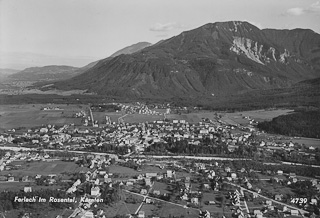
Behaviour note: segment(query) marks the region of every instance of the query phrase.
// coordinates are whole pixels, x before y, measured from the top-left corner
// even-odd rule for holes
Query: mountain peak
[[[158,43],[143,50],[129,55],[118,56],[112,59],[102,61],[98,68],[93,68],[85,73],[65,82],[56,84],[56,88],[65,88],[86,89],[91,92],[116,96],[145,97],[158,97],[162,98],[173,97],[190,97],[231,95],[257,89],[266,89],[286,87],[302,80],[319,77],[320,55],[318,48],[320,41],[320,35],[312,35],[312,39],[305,40],[303,31],[298,35],[293,31],[264,31],[245,21],[231,21],[225,22],[208,23],[196,29],[183,32],[176,36]]]

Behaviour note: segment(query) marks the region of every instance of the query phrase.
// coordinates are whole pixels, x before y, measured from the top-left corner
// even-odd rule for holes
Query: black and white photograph
[[[0,218],[320,218],[320,0],[0,0]]]

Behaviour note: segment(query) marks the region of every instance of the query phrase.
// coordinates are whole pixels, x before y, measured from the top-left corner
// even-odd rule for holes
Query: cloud
[[[320,1],[318,1],[314,3],[307,7],[296,7],[288,9],[283,15],[299,16],[304,14],[313,13],[320,13]]]
[[[295,8],[291,8],[286,11],[286,12],[288,15],[299,16],[306,13],[306,9],[297,7]]]
[[[166,32],[174,29],[178,29],[184,27],[180,24],[174,23],[167,23],[165,24],[158,23],[154,24],[149,30],[151,31],[160,32]]]

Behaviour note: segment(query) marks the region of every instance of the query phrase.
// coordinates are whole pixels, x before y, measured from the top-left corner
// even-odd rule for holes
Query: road
[[[217,157],[196,156],[183,156],[185,155],[177,156],[166,156],[146,155],[140,155],[136,157],[143,158],[149,158],[170,159],[170,158],[177,159],[188,159],[209,160],[253,160],[249,158],[237,158]],[[82,154],[84,153],[88,153],[98,155],[108,155],[112,158],[114,158],[118,161],[118,155],[109,153],[92,152],[88,151],[80,151],[68,150],[68,152],[78,153]],[[25,150],[23,151],[32,150],[38,150],[36,149],[28,148],[24,147],[4,146],[0,146],[0,149],[5,150],[11,150],[16,151]],[[281,163],[278,164],[282,164],[297,166],[306,166],[311,167],[320,168],[320,166],[318,165],[309,165],[297,163],[289,162],[281,162]],[[66,152],[66,150],[43,149],[43,151],[53,152],[55,151]],[[279,165],[277,164],[279,163],[268,163],[266,164]],[[126,157],[131,155],[133,153],[129,153],[131,154],[126,155]]]
[[[144,197],[144,201],[147,197],[148,198],[159,201],[163,202],[177,206],[182,207],[186,209],[192,209],[196,210],[200,212],[202,210],[196,209],[198,208],[187,207],[186,205],[178,204],[173,202],[167,201],[157,198],[152,197],[147,195],[144,195],[137,193],[126,190],[122,190],[128,193],[137,195],[143,197]]]
[[[296,210],[298,210],[303,217],[304,215],[302,214],[306,213],[309,214],[309,212],[302,209],[298,208],[292,206],[275,200],[262,195],[258,193],[251,190],[245,188],[241,186],[230,182],[226,182],[226,183],[242,189],[250,193],[255,194],[256,194],[256,195],[271,201],[278,204],[285,206],[287,206],[289,208]]]

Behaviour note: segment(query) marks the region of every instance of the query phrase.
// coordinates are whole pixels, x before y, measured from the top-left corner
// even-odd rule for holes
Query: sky
[[[311,29],[320,34],[320,0],[314,0],[0,0],[0,68],[22,69],[33,66],[58,65],[68,65],[80,67],[97,60],[107,57],[118,50],[138,42],[146,41],[152,43],[177,35],[184,31],[193,29],[208,23],[224,21],[247,21],[260,28],[290,29],[299,28]]]

